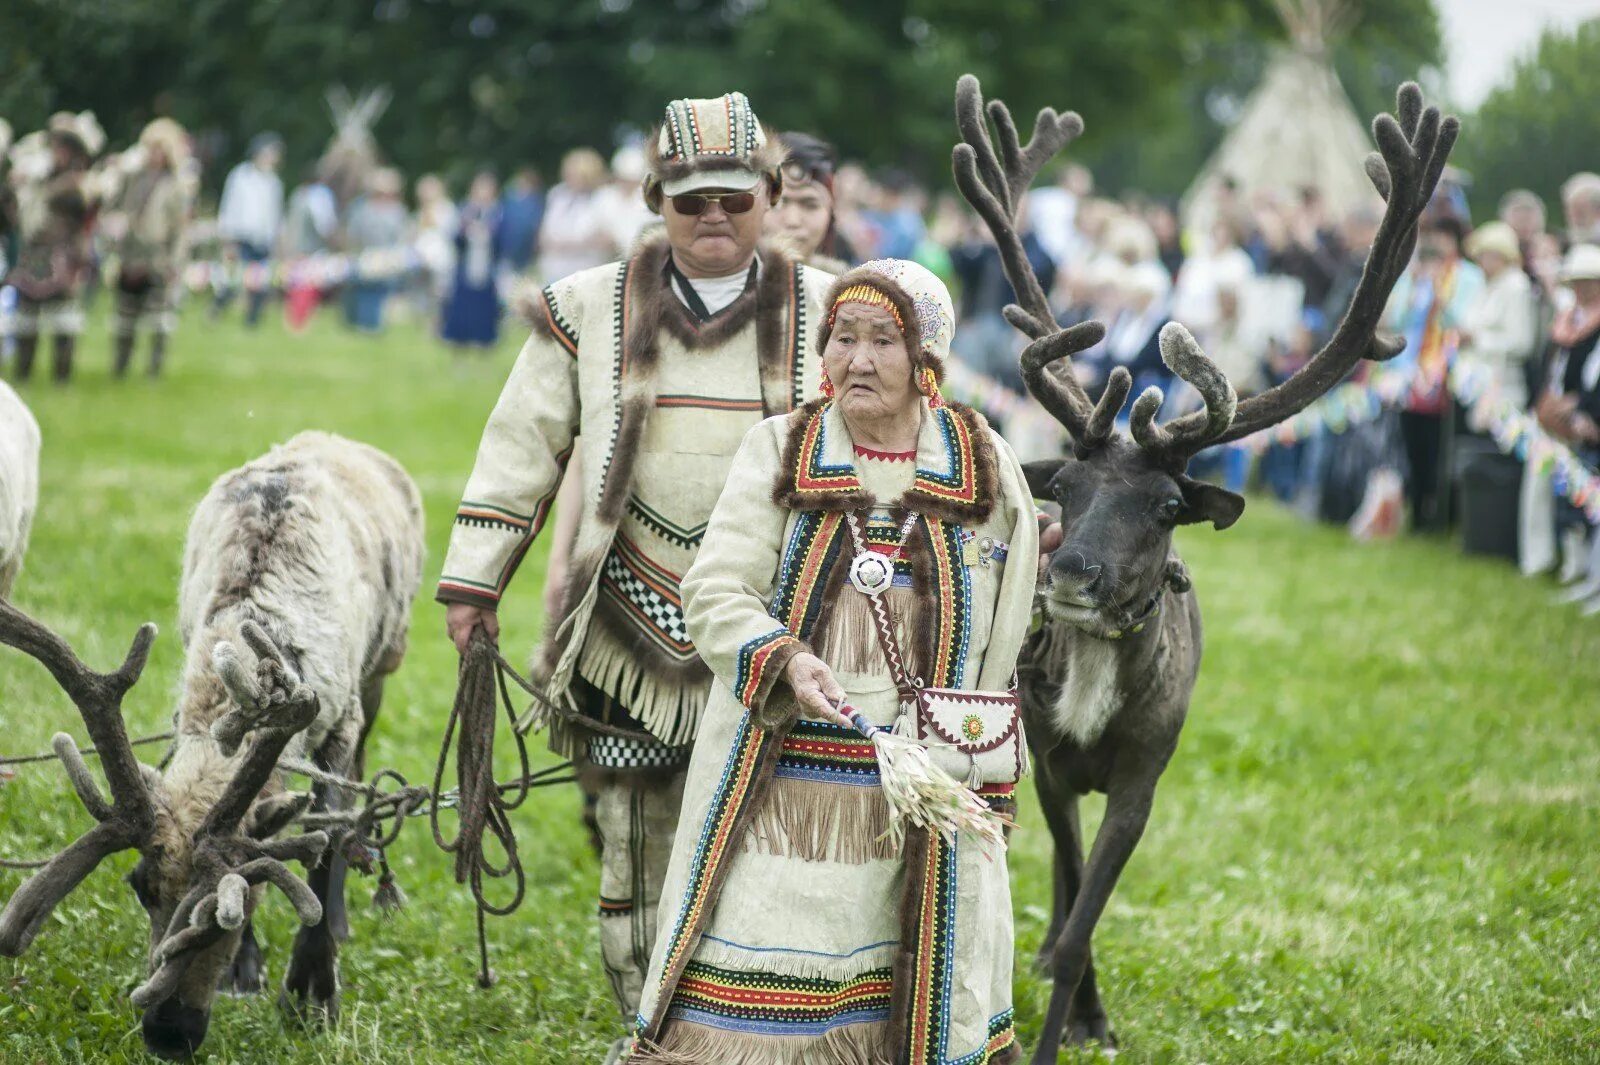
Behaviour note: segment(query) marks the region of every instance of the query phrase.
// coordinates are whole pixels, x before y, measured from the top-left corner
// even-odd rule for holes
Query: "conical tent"
[[[1336,16],[1327,5],[1305,0],[1297,8],[1279,4],[1295,41],[1292,47],[1280,49],[1273,57],[1262,80],[1248,100],[1240,118],[1185,193],[1181,205],[1185,228],[1192,233],[1209,234],[1223,177],[1237,183],[1239,201],[1244,202],[1261,189],[1291,194],[1306,186],[1320,190],[1330,219],[1337,219],[1353,208],[1378,202],[1362,166],[1374,146],[1326,56],[1326,37]]]
[[[353,98],[343,86],[334,86],[325,96],[335,131],[320,161],[319,168],[342,207],[364,191],[367,179],[380,162],[381,154],[372,133],[372,127],[385,111],[392,97],[387,87],[370,89]]]

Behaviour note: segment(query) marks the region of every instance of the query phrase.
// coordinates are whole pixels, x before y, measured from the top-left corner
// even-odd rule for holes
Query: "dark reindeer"
[[[1060,504],[1064,540],[1051,557],[1043,589],[1046,623],[1025,649],[1019,671],[1026,725],[1043,812],[1055,843],[1053,916],[1038,962],[1055,981],[1034,1063],[1054,1063],[1061,1042],[1116,1044],[1096,986],[1091,954],[1091,935],[1147,823],[1157,782],[1176,747],[1200,664],[1203,630],[1199,606],[1171,543],[1175,526],[1210,521],[1217,530],[1232,526],[1244,509],[1243,497],[1185,476],[1189,460],[1203,448],[1238,440],[1288,419],[1337,384],[1363,359],[1385,360],[1399,353],[1404,341],[1375,334],[1385,303],[1414,248],[1418,220],[1435,188],[1458,132],[1457,120],[1427,106],[1414,83],[1400,87],[1395,116],[1378,115],[1372,128],[1380,153],[1368,157],[1365,169],[1387,206],[1351,305],[1326,346],[1285,382],[1243,401],[1181,325],[1169,322],[1159,338],[1164,363],[1198,392],[1205,407],[1163,425],[1154,421],[1164,396],[1149,388],[1132,404],[1129,438],[1113,427],[1132,386],[1127,370],[1117,368],[1096,404],[1073,376],[1050,368],[1102,339],[1104,327],[1092,321],[1064,329],[1056,321],[1015,229],[1017,209],[1039,168],[1082,131],[1079,116],[1044,108],[1025,147],[1003,102],[984,102],[976,79],[965,75],[958,84],[955,109],[962,140],[952,151],[956,183],[993,233],[1019,304],[1006,307],[1006,318],[1030,340],[1020,360],[1027,390],[1065,427],[1073,442],[1070,456],[1025,464],[1033,495]],[[1079,797],[1097,791],[1106,794],[1106,815],[1085,862],[1078,810]],[[998,135],[991,141],[985,111]]]

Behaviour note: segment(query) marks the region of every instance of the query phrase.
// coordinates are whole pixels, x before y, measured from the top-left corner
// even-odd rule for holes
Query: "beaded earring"
[[[931,366],[923,366],[917,376],[917,388],[927,399],[930,408],[937,409],[943,406],[943,400],[936,374]]]
[[[826,369],[823,369],[821,378],[820,389],[820,393],[823,398],[831,400],[835,395],[835,390],[832,382],[827,373]]]

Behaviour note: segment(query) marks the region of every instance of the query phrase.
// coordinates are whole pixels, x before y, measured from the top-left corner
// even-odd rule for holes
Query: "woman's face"
[[[912,383],[911,362],[905,338],[887,309],[867,304],[847,302],[839,308],[835,324],[823,353],[824,368],[835,389],[836,401],[847,418],[876,419],[898,415],[912,408],[919,397]]]
[[[766,217],[766,226],[769,234],[787,237],[804,258],[812,256],[823,243],[832,220],[832,197],[825,186],[815,182],[806,182],[802,184],[785,184],[777,205]]]

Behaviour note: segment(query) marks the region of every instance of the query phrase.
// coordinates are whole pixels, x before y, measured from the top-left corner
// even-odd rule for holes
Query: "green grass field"
[[[1185,737],[1162,786],[1152,823],[1100,927],[1095,945],[1106,1002],[1129,1062],[1470,1062],[1600,1061],[1600,914],[1595,906],[1600,826],[1600,626],[1548,606],[1549,587],[1431,540],[1365,547],[1257,501],[1231,532],[1186,531],[1182,545],[1207,612],[1208,653]],[[431,552],[406,663],[389,687],[368,765],[397,767],[417,782],[429,774],[453,691],[456,663],[431,594],[458,494],[514,346],[460,366],[413,327],[377,340],[347,335],[325,320],[308,337],[288,338],[275,320],[255,334],[189,317],[164,380],[108,380],[109,341],[102,329],[85,338],[79,378],[66,390],[35,382],[27,394],[46,436],[41,510],[15,599],[102,669],[117,664],[138,624],[153,619],[163,628],[147,673],[125,704],[133,733],[161,731],[171,714],[182,653],[175,632],[175,590],[187,517],[214,477],[305,428],[331,429],[385,448],[407,466],[426,495]],[[367,906],[373,880],[351,879],[353,939],[344,952],[344,1013],[335,1031],[309,1034],[284,1023],[272,997],[218,1001],[204,1055],[212,1062],[597,1062],[620,1029],[597,957],[596,865],[579,824],[575,790],[549,789],[516,820],[531,881],[523,910],[490,926],[498,986],[475,988],[472,906],[418,820],[393,855],[411,907],[389,919]],[[127,991],[142,977],[148,923],[122,880],[132,854],[110,860],[64,903],[25,959],[0,961],[0,1062],[135,1061],[144,1057]],[[57,766],[22,767],[0,794],[0,855],[34,857],[58,848],[91,824]],[[1025,807],[1012,852],[1021,1032],[1035,1035],[1049,988],[1026,970],[1047,922],[1049,842],[1037,813]],[[74,710],[39,666],[0,651],[0,754],[43,751],[57,729],[84,735]],[[536,551],[523,566],[505,611],[505,643],[521,657],[537,635],[543,557]],[[292,933],[290,907],[274,894],[258,914],[273,981],[281,978]],[[9,897],[22,875],[0,871],[0,897]]]

